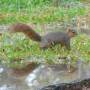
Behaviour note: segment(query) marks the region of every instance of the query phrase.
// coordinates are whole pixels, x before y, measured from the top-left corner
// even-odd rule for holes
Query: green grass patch
[[[60,6],[57,7],[53,6],[53,2],[49,0],[29,0],[31,1],[25,0],[11,0],[13,1],[9,0],[4,0],[0,1],[0,24],[6,24],[18,22],[31,23],[29,22],[36,23],[48,23],[58,21],[56,22],[60,21],[58,22],[65,21],[69,21],[74,17],[78,16],[83,15],[86,13],[86,7],[79,2],[80,1],[76,1],[72,0],[70,3],[70,0],[64,2],[63,0],[60,5]],[[68,5],[71,7],[65,7],[66,4],[66,6]]]
[[[70,57],[72,61],[72,63],[76,62],[78,59],[82,60],[86,62],[89,62],[90,60],[90,38],[88,36],[84,35],[79,35],[76,37],[72,39],[71,44],[71,51],[66,50],[59,45],[54,46],[56,47],[49,48],[46,50],[42,50],[39,48],[39,44],[36,42],[32,41],[28,38],[26,37],[22,34],[19,33],[17,34],[12,35],[12,38],[11,35],[7,34],[5,34],[1,37],[0,38],[0,60],[2,63],[6,63],[7,65],[18,64],[25,65],[25,62],[31,62],[42,63],[53,64],[57,64],[61,63],[60,59],[58,58],[63,57]]]

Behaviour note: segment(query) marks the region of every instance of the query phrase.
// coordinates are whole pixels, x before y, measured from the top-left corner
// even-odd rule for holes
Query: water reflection
[[[61,65],[54,66],[56,65],[49,66],[47,65],[42,65],[38,66],[35,70],[28,74],[23,76],[18,76],[18,77],[13,74],[12,74],[10,69],[5,67],[6,66],[0,65],[0,90],[38,90],[38,89],[43,87],[43,86],[51,84],[55,84],[67,82],[71,82],[71,81],[85,78],[89,78],[90,76],[90,64],[86,65],[88,64],[82,64],[80,65],[79,63],[78,67],[79,68],[75,71],[71,73],[69,73],[66,66],[64,65],[59,66]]]

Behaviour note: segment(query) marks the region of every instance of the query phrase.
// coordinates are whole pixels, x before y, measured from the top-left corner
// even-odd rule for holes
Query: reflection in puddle
[[[20,76],[18,77],[14,75],[12,75],[9,69],[1,65],[0,66],[0,90],[38,90],[38,89],[43,87],[44,86],[51,84],[55,84],[62,83],[70,82],[74,80],[86,78],[89,78],[90,76],[90,65],[84,65],[84,63],[81,67],[79,64],[80,68],[80,71],[79,69],[74,72],[71,73],[67,72],[67,68],[64,66],[65,67],[61,69],[61,67],[64,67],[62,66],[49,66],[41,65],[37,67],[39,68],[36,68],[33,72],[29,74],[24,76]]]

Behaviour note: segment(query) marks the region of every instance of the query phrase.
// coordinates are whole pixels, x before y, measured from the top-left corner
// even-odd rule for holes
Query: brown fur
[[[75,34],[77,33],[70,28],[67,29],[67,33],[61,32],[51,32],[47,34],[46,35],[41,37],[41,36],[34,31],[31,27],[25,24],[19,23],[13,25],[11,25],[10,30],[10,31],[15,33],[16,32],[22,32],[31,39],[40,43],[40,46],[42,49],[50,47],[57,44],[61,44],[61,46],[64,46],[68,49],[70,49],[70,40],[73,36],[77,35]]]

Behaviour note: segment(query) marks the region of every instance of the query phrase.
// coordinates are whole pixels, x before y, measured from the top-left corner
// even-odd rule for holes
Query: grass
[[[30,62],[44,63],[55,64],[60,63],[60,61],[59,57],[71,57],[72,61],[73,62],[79,59],[83,60],[87,62],[90,61],[89,59],[90,59],[90,38],[85,35],[80,35],[73,39],[71,43],[71,46],[72,48],[70,52],[66,50],[65,51],[63,47],[62,49],[60,45],[57,45],[51,49],[50,48],[44,51],[39,48],[39,44],[35,42],[34,42],[27,38],[22,34],[16,34],[12,36],[7,33],[0,37],[0,61],[9,65],[18,64],[24,64],[25,66],[25,62],[32,61]],[[86,7],[81,3],[80,4],[80,0],[61,0],[60,6],[54,6],[52,0],[30,0],[30,2],[27,0],[1,0],[0,3],[0,24],[11,24],[17,22],[30,23],[39,24],[55,22],[69,22],[74,18],[78,16],[85,15],[88,11]]]
[[[69,0],[61,3],[59,7],[55,7],[52,2],[49,1],[51,0],[44,0],[46,1],[40,0],[30,0],[30,2],[27,0],[11,0],[13,1],[9,0],[2,0],[0,4],[0,24],[9,24],[17,22],[32,23],[48,23],[58,21],[56,22],[66,21],[64,20],[69,21],[72,19],[72,18],[80,15],[84,15],[86,13],[86,9],[84,5],[83,5],[78,1],[71,0],[71,1]],[[65,4],[68,5],[68,2],[70,7],[69,8],[65,7]]]
[[[25,62],[29,62],[44,63],[53,64],[57,64],[61,63],[59,58],[62,57],[70,57],[72,59],[72,63],[74,63],[79,59],[80,59],[86,62],[90,61],[90,38],[88,36],[84,35],[80,35],[72,39],[71,44],[71,51],[63,50],[65,49],[60,47],[62,46],[58,45],[57,45],[51,49],[50,48],[46,50],[42,50],[39,48],[39,44],[33,41],[32,41],[26,37],[22,34],[18,34],[20,33],[16,34],[14,34],[11,38],[11,35],[7,34],[3,35],[0,40],[0,55],[1,61],[2,63],[6,63],[8,65],[12,65],[14,63],[18,64],[17,63],[20,65],[24,64],[25,66]]]

